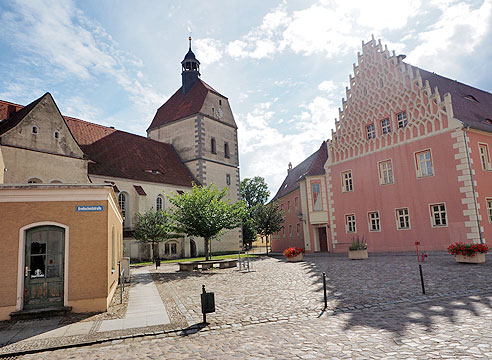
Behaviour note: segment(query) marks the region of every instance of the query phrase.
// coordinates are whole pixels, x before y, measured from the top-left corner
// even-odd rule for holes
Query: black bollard
[[[327,298],[326,281],[326,275],[324,271],[323,273],[323,283],[324,299],[324,309],[328,308],[327,307]]]
[[[422,268],[421,264],[419,264],[420,278],[421,279],[422,293],[425,294],[425,291],[424,282]]]
[[[203,308],[204,306],[202,305],[203,321],[203,324],[207,324],[206,319],[206,312],[204,308]],[[205,285],[202,285],[202,293],[203,294],[206,294]],[[205,297],[202,295],[202,300],[203,298]],[[203,305],[203,300],[202,301],[202,303]]]

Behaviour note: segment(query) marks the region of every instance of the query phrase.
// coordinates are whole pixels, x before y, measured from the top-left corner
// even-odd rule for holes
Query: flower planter
[[[289,262],[296,262],[303,261],[303,255],[302,253],[295,256],[291,257],[286,257],[288,263]]]
[[[485,253],[475,253],[475,256],[466,256],[461,254],[457,254],[456,257],[456,262],[463,263],[484,263],[485,261]]]
[[[354,260],[359,260],[366,259],[368,258],[368,254],[367,249],[363,250],[349,250],[349,259]]]

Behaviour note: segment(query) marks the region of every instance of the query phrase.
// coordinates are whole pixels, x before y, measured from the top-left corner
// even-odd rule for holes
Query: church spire
[[[182,67],[182,90],[185,95],[195,84],[200,76],[199,68],[200,62],[196,59],[195,55],[192,50],[191,45],[192,39],[190,35],[189,40],[189,50],[181,63]]]

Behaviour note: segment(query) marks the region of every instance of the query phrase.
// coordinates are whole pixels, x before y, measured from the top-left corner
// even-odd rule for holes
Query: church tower
[[[181,64],[182,86],[157,111],[151,124],[147,130],[148,137],[155,140],[172,144],[180,157],[201,185],[207,186],[213,183],[220,189],[227,187],[231,203],[239,200],[239,159],[237,133],[237,126],[228,99],[203,81],[200,77],[200,63],[193,52],[190,39],[189,49]],[[212,251],[237,251],[242,245],[241,233],[237,230],[233,230],[222,236],[221,240],[212,244]]]

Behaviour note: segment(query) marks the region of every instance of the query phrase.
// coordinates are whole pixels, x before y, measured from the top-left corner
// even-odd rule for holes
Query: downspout
[[[469,169],[472,187],[474,204],[477,224],[481,244],[484,244],[483,235],[481,229],[480,218],[479,220],[478,205],[476,195],[474,180],[471,163],[468,143],[467,138],[467,133],[469,130],[469,126],[465,126],[464,129],[464,138]]]

